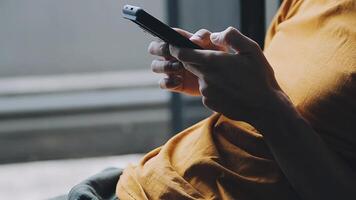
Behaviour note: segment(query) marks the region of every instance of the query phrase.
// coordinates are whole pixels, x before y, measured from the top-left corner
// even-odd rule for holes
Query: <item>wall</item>
[[[147,1],[129,0],[32,0],[0,0],[0,77],[38,75],[76,73],[144,68],[149,68],[151,59],[146,50],[148,44],[152,37],[144,34],[133,24],[121,17],[121,7],[127,3],[143,7],[159,18],[164,20],[165,5],[164,0],[151,0]]]

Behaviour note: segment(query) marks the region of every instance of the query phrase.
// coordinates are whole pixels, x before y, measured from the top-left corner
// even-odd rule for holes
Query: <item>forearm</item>
[[[290,182],[303,199],[343,199],[351,195],[356,196],[356,192],[352,189],[356,184],[355,175],[353,171],[326,145],[322,139],[312,128],[299,114],[290,102],[284,96],[272,104],[273,112],[267,112],[268,114],[256,121],[254,125],[263,135],[276,160]]]

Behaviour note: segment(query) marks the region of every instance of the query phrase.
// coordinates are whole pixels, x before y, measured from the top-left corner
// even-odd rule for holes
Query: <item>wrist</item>
[[[298,115],[297,111],[287,95],[281,91],[280,90],[276,90],[271,93],[271,94],[265,101],[263,105],[260,109],[258,114],[252,119],[251,124],[252,125],[256,128],[262,130],[267,128],[270,126],[275,126],[281,123],[289,117],[293,115]]]

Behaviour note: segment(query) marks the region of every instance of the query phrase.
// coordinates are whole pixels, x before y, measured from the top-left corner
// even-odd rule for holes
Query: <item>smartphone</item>
[[[202,49],[200,46],[194,43],[170,27],[154,17],[139,7],[130,5],[125,5],[123,8],[123,18],[130,20],[135,23],[143,29],[154,36],[159,38],[169,44],[179,47],[183,48]]]

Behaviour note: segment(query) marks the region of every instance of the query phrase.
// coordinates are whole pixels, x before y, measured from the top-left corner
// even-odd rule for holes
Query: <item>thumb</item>
[[[240,53],[246,53],[250,52],[259,47],[257,43],[251,39],[242,34],[241,32],[236,29],[232,27],[230,27],[225,30],[221,32],[213,33],[210,35],[210,39],[212,43],[218,46],[225,47],[229,47],[236,51]]]

